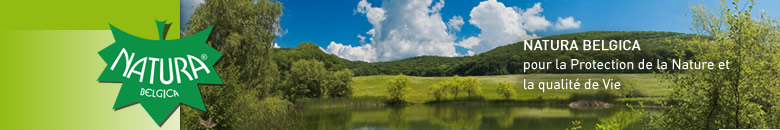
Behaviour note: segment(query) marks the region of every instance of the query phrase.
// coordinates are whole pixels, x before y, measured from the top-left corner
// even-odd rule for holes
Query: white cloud
[[[463,40],[457,43],[456,45],[459,46],[470,49],[474,46],[479,45],[480,39],[476,37],[470,37],[468,38]]]
[[[512,7],[519,13],[522,13],[520,19],[521,22],[525,22],[523,24],[523,28],[529,31],[533,31],[544,30],[552,24],[543,16],[539,13],[543,12],[543,8],[541,8],[541,3],[539,2],[540,3],[535,3],[533,7],[525,10],[524,13],[522,9],[516,7]]]
[[[450,30],[454,32],[458,32],[460,31],[462,26],[465,22],[464,22],[462,17],[460,16],[454,16],[448,20],[447,25]]]
[[[376,57],[376,51],[371,44],[361,45],[363,46],[357,46],[345,45],[331,41],[327,48],[328,49],[323,50],[323,51],[331,53],[343,58],[351,60],[357,60],[370,62],[371,61]]]
[[[277,44],[279,43],[274,42],[273,44],[273,48],[279,48],[281,47]]]
[[[516,7],[507,7],[502,3],[495,0],[482,1],[478,6],[473,8],[469,16],[472,18],[468,22],[482,30],[478,37],[480,41],[478,45],[473,45],[472,49],[477,53],[481,53],[487,51],[496,47],[527,39],[537,38],[537,35],[530,32],[544,30],[551,25],[540,13],[542,12],[541,3],[537,3],[532,7],[526,10]]]
[[[430,12],[436,12],[438,13],[444,6],[444,2],[445,4],[444,0],[440,0],[440,1],[436,3],[436,4],[432,6]]]
[[[447,26],[438,12],[444,7],[444,1],[439,1],[433,4],[433,0],[391,0],[383,1],[382,7],[372,7],[370,3],[365,0],[361,0],[358,4],[357,8],[355,12],[366,15],[367,20],[374,26],[367,33],[370,37],[369,39],[370,43],[359,46],[344,45],[339,43],[331,42],[326,51],[350,60],[377,61],[386,61],[425,55],[450,56],[457,56],[454,45],[455,37],[451,34],[447,32]]]
[[[367,43],[365,41],[366,37],[359,34],[358,33],[357,38],[361,39],[360,40],[359,42],[362,44],[360,45]]]
[[[576,29],[580,27],[581,23],[581,21],[577,21],[572,17],[571,16],[564,18],[558,17],[558,21],[556,23],[554,27],[557,30],[575,29]]]
[[[434,4],[434,0],[384,0],[381,7],[375,7],[365,0],[361,0],[355,10],[355,14],[363,14],[373,27],[366,32],[367,36],[359,35],[361,46],[354,46],[331,42],[325,51],[350,60],[375,61],[386,61],[425,55],[448,56],[459,56],[455,51],[455,46],[460,46],[468,49],[466,55],[478,54],[492,49],[496,47],[513,43],[523,40],[537,38],[536,31],[545,31],[551,27],[557,30],[578,28],[581,23],[572,17],[560,18],[554,25],[542,15],[543,9],[540,3],[535,3],[532,7],[525,9],[517,7],[508,7],[501,2],[494,0],[489,0],[481,2],[471,10],[468,22],[481,30],[479,36],[472,36],[455,43],[455,32],[459,32],[465,23],[461,16],[454,16],[445,23],[439,11],[444,7],[444,0],[440,0]]]
[[[366,0],[361,0],[358,4],[358,6],[356,10],[357,13],[365,14],[368,20],[371,24],[378,24],[384,20],[385,20],[386,17],[385,14],[386,13],[384,9],[383,8],[371,7],[372,4],[367,2]]]
[[[466,52],[468,53],[465,55],[470,56],[476,55],[475,54],[475,52],[470,50]]]

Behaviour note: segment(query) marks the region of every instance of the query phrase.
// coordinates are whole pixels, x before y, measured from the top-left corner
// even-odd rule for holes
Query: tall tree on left
[[[246,120],[250,117],[257,117],[259,113],[254,109],[264,109],[247,107],[266,107],[253,105],[270,96],[270,88],[278,83],[279,75],[276,64],[272,62],[271,56],[275,35],[280,29],[280,19],[283,7],[280,2],[272,0],[205,0],[205,2],[199,5],[188,22],[188,26],[184,35],[190,35],[214,25],[213,30],[206,43],[224,54],[222,58],[214,67],[224,82],[224,86],[201,87],[204,101],[209,112],[200,112],[188,107],[182,107],[182,127],[195,128],[187,125],[196,125],[197,119],[204,119],[213,118],[217,128],[239,128],[242,120]]]

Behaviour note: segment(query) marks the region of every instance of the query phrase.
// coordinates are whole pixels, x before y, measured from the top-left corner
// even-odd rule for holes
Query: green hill
[[[631,32],[603,31],[595,31],[589,32],[565,34],[540,38],[538,39],[553,40],[638,40],[642,48],[642,51],[524,51],[522,42],[502,46],[475,56],[463,57],[450,57],[424,56],[395,61],[370,63],[359,61],[352,61],[347,63],[347,67],[353,69],[356,75],[397,74],[402,73],[407,75],[422,76],[478,75],[492,75],[515,74],[522,74],[523,64],[524,61],[547,61],[558,59],[567,61],[572,58],[576,58],[582,61],[588,61],[592,60],[603,61],[618,59],[625,61],[638,61],[642,59],[658,59],[665,60],[676,55],[673,47],[680,42],[673,42],[676,40],[689,40],[695,35],[670,32],[637,31]],[[549,71],[537,71],[532,73],[544,72],[547,73],[596,73],[596,71],[560,71],[553,70]],[[598,71],[598,73],[616,73],[620,72],[639,73],[646,73],[652,71],[627,71]]]
[[[634,61],[660,59],[664,61],[668,58],[676,57],[679,41],[689,40],[696,35],[668,32],[640,31],[623,32],[619,31],[594,31],[588,32],[564,34],[540,38],[544,40],[638,40],[641,46],[642,51],[524,51],[522,42],[501,46],[489,51],[474,56],[458,57],[423,56],[415,57],[394,61],[368,63],[361,61],[349,61],[321,51],[316,45],[309,43],[303,43],[294,49],[278,49],[274,55],[277,61],[284,61],[279,65],[281,69],[285,69],[284,63],[292,62],[291,59],[312,58],[320,60],[326,63],[326,67],[336,69],[345,67],[352,69],[356,76],[375,75],[393,75],[401,73],[414,76],[488,75],[523,74],[523,61],[549,61],[557,59],[564,61],[574,58],[584,61],[608,61],[616,59],[623,61]],[[655,70],[621,70],[603,71],[548,70],[546,71],[535,71],[529,73],[648,73]],[[694,55],[686,52],[687,57]]]

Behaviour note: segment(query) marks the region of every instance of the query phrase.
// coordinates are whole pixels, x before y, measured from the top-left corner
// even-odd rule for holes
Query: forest
[[[670,58],[676,58],[679,52],[688,57],[692,57],[694,53],[687,51],[677,51],[683,49],[680,41],[689,40],[695,36],[694,34],[688,34],[669,32],[639,31],[626,32],[618,31],[592,31],[590,32],[574,33],[558,35],[540,38],[540,40],[573,40],[594,39],[617,40],[637,40],[641,43],[642,51],[585,51],[581,50],[563,51],[554,51],[550,50],[542,51],[532,51],[523,49],[524,44],[520,42],[502,46],[475,56],[457,57],[423,56],[416,57],[395,61],[369,63],[361,61],[345,61],[347,67],[353,70],[356,76],[377,75],[389,75],[402,74],[414,76],[450,76],[454,75],[469,76],[538,73],[644,73],[657,72],[657,70],[592,70],[588,71],[576,70],[558,70],[550,69],[541,71],[523,72],[523,62],[550,61],[557,59],[564,61],[568,61],[573,58],[577,58],[581,61],[608,61],[616,59],[628,62],[637,62],[643,59],[655,61],[656,58],[666,62]]]

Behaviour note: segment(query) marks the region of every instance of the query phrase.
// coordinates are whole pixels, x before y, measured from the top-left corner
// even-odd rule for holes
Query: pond
[[[615,107],[603,109],[573,109],[566,106],[540,106],[518,105],[409,105],[407,106],[399,106],[364,108],[337,108],[303,109],[297,110],[301,123],[298,123],[305,129],[486,129],[490,130],[497,129],[531,129],[535,130],[540,129],[562,130],[573,127],[572,121],[578,120],[582,122],[582,127],[588,129],[594,129],[596,124],[601,120],[613,118],[617,114],[624,112],[631,112],[630,108],[626,107]]]

